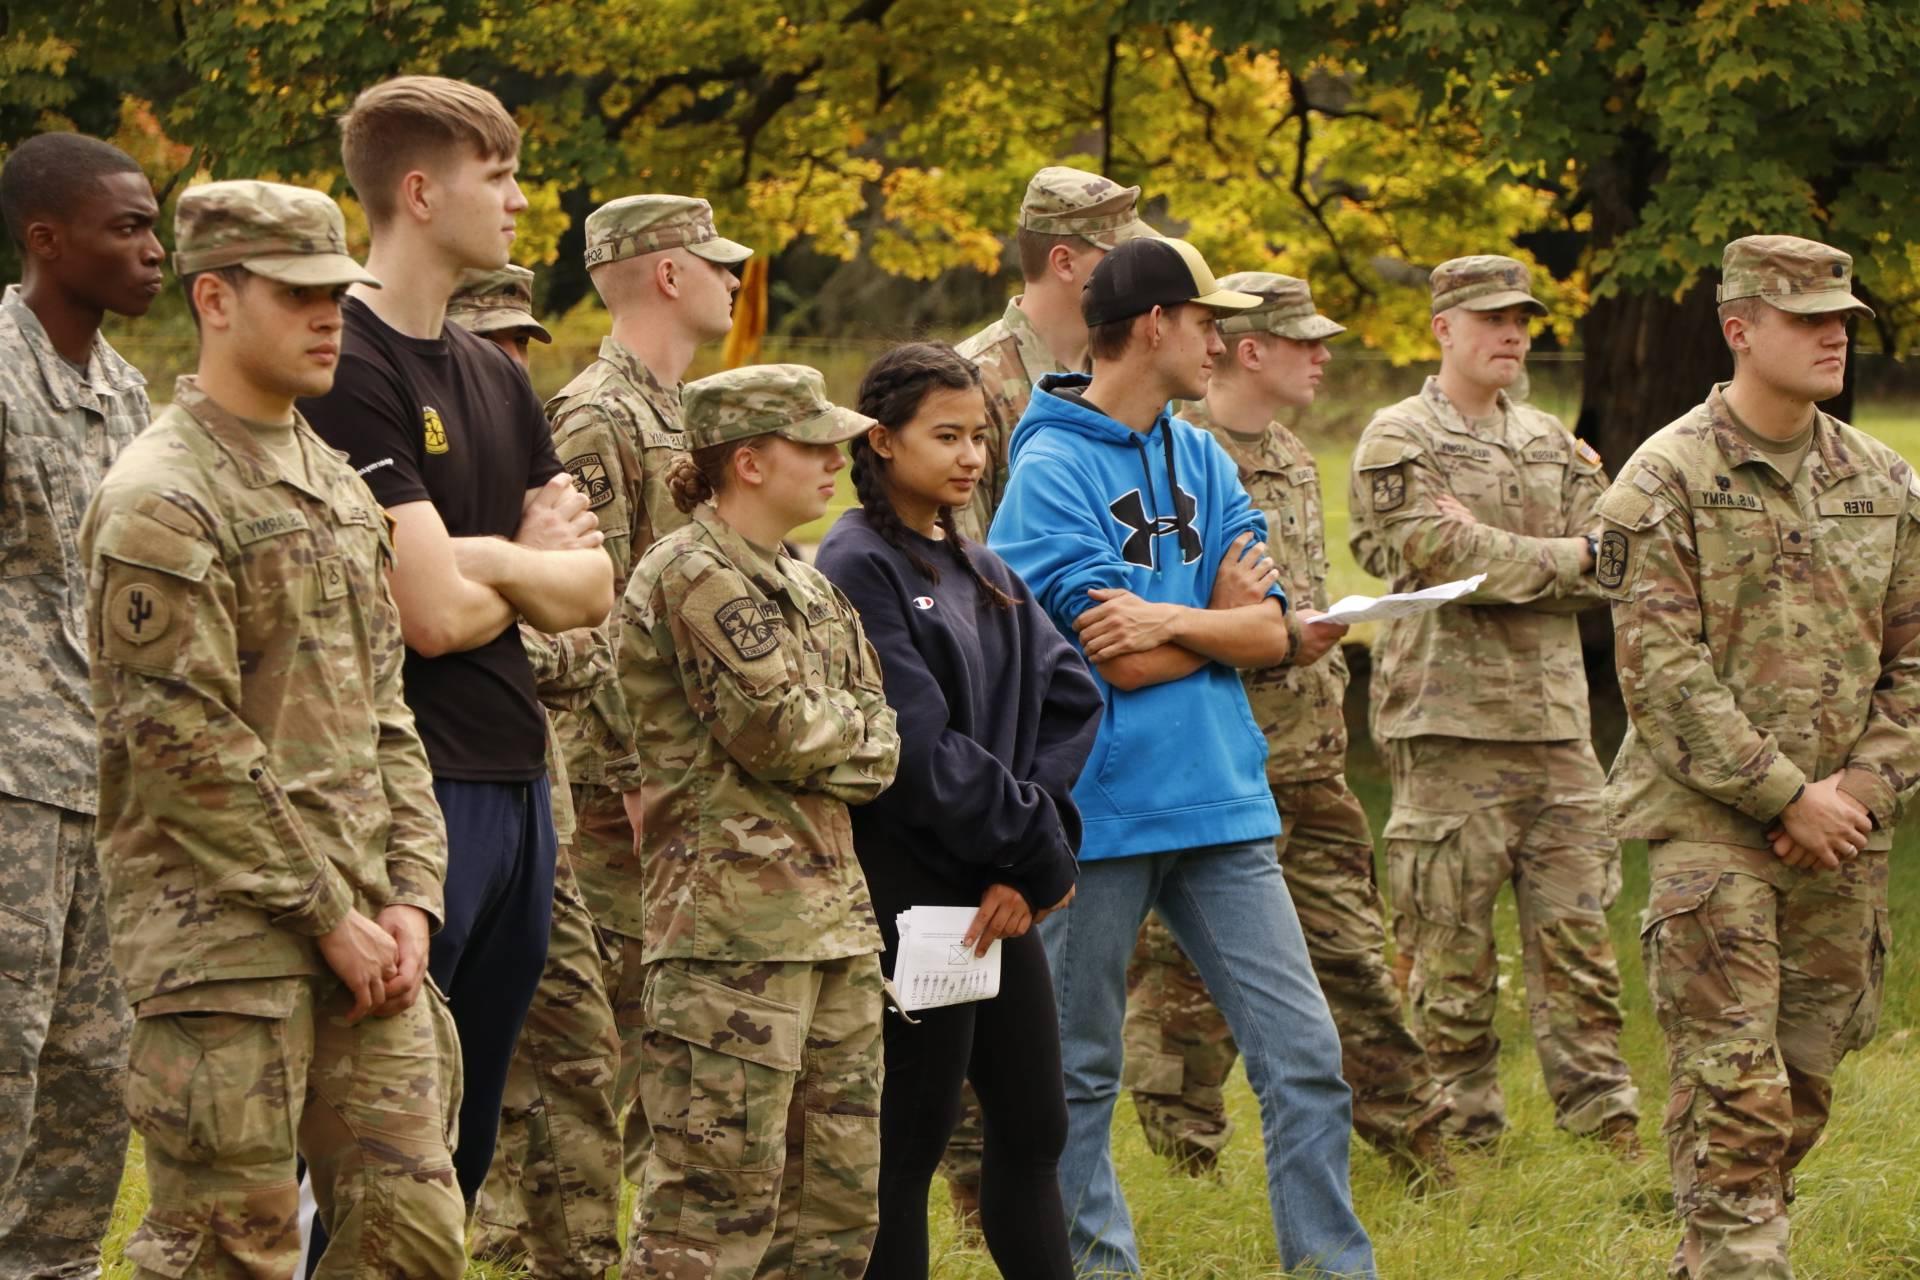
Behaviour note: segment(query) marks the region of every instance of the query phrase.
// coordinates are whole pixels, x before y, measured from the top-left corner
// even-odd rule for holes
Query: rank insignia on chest
[[[443,422],[436,409],[430,406],[423,406],[423,424],[424,446],[427,454],[442,455],[449,452],[450,446]]]
[[[1377,512],[1388,512],[1399,509],[1403,505],[1406,495],[1406,481],[1402,469],[1398,466],[1373,472],[1371,478],[1371,493],[1373,509]]]
[[[777,624],[777,607],[771,605],[761,606],[746,597],[739,597],[718,608],[714,616],[715,622],[744,659],[753,660],[771,653],[778,647]]]

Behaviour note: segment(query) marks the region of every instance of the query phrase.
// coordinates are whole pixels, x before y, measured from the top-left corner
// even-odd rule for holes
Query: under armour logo
[[[1126,563],[1155,568],[1154,539],[1170,534],[1178,535],[1182,563],[1191,563],[1199,559],[1202,553],[1201,539],[1192,522],[1197,509],[1195,497],[1176,485],[1174,491],[1176,515],[1147,517],[1140,490],[1132,490],[1112,502],[1108,510],[1118,522],[1131,531],[1122,546],[1122,556]]]

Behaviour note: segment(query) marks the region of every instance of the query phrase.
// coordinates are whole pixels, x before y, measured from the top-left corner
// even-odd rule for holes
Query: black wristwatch
[[[1590,533],[1583,536],[1589,552],[1590,559],[1597,569],[1598,559],[1599,541],[1595,535]]]

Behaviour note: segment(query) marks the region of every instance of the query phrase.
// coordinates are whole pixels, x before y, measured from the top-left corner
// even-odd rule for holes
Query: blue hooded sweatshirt
[[[1093,588],[1122,588],[1146,600],[1206,608],[1218,567],[1235,538],[1250,530],[1265,540],[1265,521],[1239,482],[1233,461],[1209,434],[1163,411],[1149,433],[1138,433],[1078,399],[1089,377],[1071,373],[1042,378],[1012,436],[1008,487],[991,525],[989,544],[1014,569],[1065,637],[1078,644],[1073,622],[1096,603],[1086,593]],[[1265,775],[1266,742],[1252,715],[1238,671],[1210,661],[1184,678],[1130,691],[1119,690],[1098,677],[1106,705],[1095,743],[1072,795],[1084,821],[1082,862],[1275,837],[1281,826]]]

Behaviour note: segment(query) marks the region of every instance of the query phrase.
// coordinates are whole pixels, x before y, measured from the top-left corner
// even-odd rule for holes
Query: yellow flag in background
[[[746,263],[741,286],[734,299],[732,327],[724,345],[723,366],[729,369],[756,362],[760,356],[768,316],[768,267],[766,256],[756,255]]]

